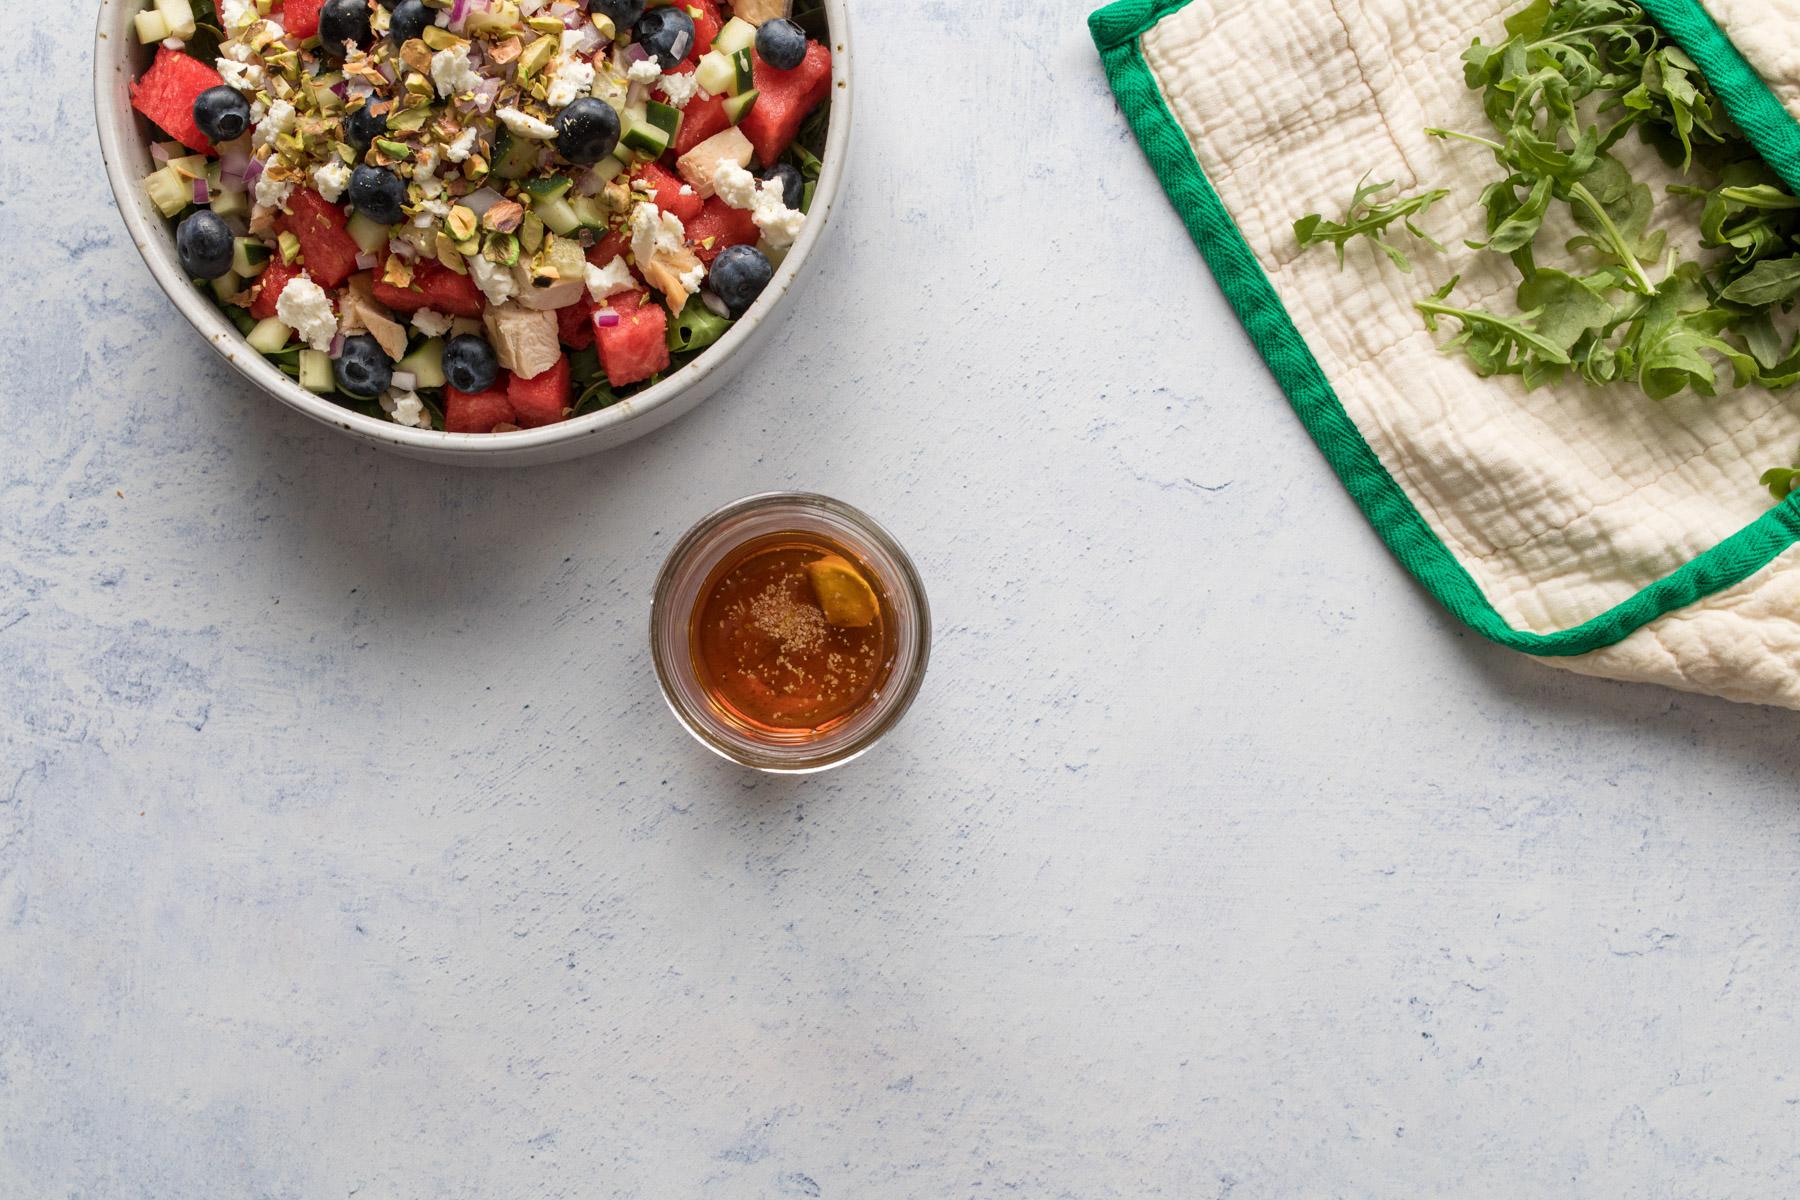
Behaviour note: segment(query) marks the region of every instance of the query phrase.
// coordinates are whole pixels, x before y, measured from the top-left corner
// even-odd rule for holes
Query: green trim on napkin
[[[1386,545],[1437,600],[1479,634],[1510,648],[1541,656],[1574,656],[1611,645],[1658,617],[1740,583],[1800,539],[1800,492],[1762,517],[1625,601],[1572,628],[1545,634],[1511,628],[1390,475],[1346,412],[1238,228],[1200,168],[1186,134],[1170,112],[1138,40],[1161,19],[1185,7],[1192,0],[1119,0],[1092,14],[1088,22],[1113,91],[1156,174],[1237,315],[1317,445]],[[1694,0],[1638,0],[1701,67],[1733,117],[1784,180],[1800,195],[1800,128]]]

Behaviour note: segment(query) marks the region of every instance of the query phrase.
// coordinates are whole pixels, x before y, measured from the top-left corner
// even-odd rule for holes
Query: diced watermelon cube
[[[413,283],[404,289],[384,282],[378,273],[373,284],[373,296],[392,310],[409,313],[428,308],[440,313],[465,317],[478,317],[483,313],[484,298],[473,280],[426,258],[414,263]]]
[[[536,377],[525,378],[513,373],[507,385],[507,395],[515,413],[515,423],[525,428],[533,428],[561,421],[571,402],[571,363],[565,354],[555,365]]]
[[[677,158],[712,136],[726,129],[731,124],[724,107],[725,96],[714,96],[703,99],[696,96],[686,107],[670,152]]]
[[[215,149],[194,121],[193,109],[197,96],[210,88],[222,85],[223,79],[213,67],[183,52],[159,46],[152,65],[129,89],[133,106],[164,132],[191,150],[211,154]]]
[[[713,41],[724,23],[716,0],[685,0],[685,5],[691,16],[698,10],[698,15],[694,15],[695,37],[694,47],[679,66],[694,67],[699,57],[711,50]]]
[[[258,279],[258,290],[250,309],[251,315],[260,320],[277,316],[277,304],[282,291],[290,281],[301,276],[303,272],[301,267],[285,263],[278,257],[273,257]]]
[[[754,244],[759,240],[760,232],[749,211],[732,208],[716,196],[706,200],[699,216],[685,225],[688,241],[702,262],[710,264],[725,247],[740,244]]]
[[[594,307],[589,296],[584,293],[577,302],[555,310],[558,323],[560,343],[572,349],[583,349],[593,344],[594,334],[590,318]]]
[[[318,32],[321,10],[327,0],[286,0],[276,18],[288,33],[302,39],[314,36]]]
[[[361,250],[347,231],[347,217],[344,211],[312,189],[294,189],[288,200],[290,212],[282,214],[275,223],[279,231],[292,232],[300,242],[307,272],[321,287],[334,288],[341,286],[357,269],[356,262]]]
[[[490,433],[498,424],[518,424],[513,406],[505,390],[505,382],[504,378],[493,387],[482,393],[465,393],[446,385],[444,392],[445,430],[454,433]]]
[[[628,232],[621,230],[611,230],[587,252],[587,260],[595,266],[604,268],[611,263],[614,258],[628,254],[630,249],[630,238]]]
[[[610,384],[616,388],[643,381],[668,367],[671,357],[666,343],[667,313],[660,304],[649,302],[647,292],[635,290],[614,295],[608,299],[607,306],[620,317],[616,325],[595,327],[599,355]]]
[[[633,172],[633,179],[641,179],[649,183],[653,189],[653,198],[657,208],[670,212],[685,223],[699,215],[703,202],[701,197],[679,177],[655,162],[647,162]]]
[[[764,164],[774,163],[791,143],[808,115],[829,95],[831,84],[831,55],[826,46],[810,41],[805,56],[799,65],[789,70],[781,70],[770,66],[758,56],[754,56],[753,71],[758,98],[739,125]]]

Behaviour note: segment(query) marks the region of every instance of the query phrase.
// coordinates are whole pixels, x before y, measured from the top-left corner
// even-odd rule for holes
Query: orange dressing
[[[690,622],[689,637],[696,674],[712,701],[748,728],[790,735],[798,730],[823,735],[862,709],[888,679],[895,656],[892,613],[877,576],[849,549],[814,533],[778,533],[753,539],[733,551],[714,570],[701,590]],[[878,607],[872,622],[858,627],[835,626],[827,619],[808,566],[830,556],[841,556],[873,588]]]

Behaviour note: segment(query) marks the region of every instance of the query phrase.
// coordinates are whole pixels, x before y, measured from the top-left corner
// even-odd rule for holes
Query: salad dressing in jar
[[[706,518],[678,543],[659,580],[652,616],[652,648],[665,696],[679,720],[708,748],[744,765],[778,773],[823,770],[861,754],[899,720],[922,680],[929,648],[929,617],[922,585],[906,553],[873,521],[848,506],[818,495],[780,494],[742,500]]]

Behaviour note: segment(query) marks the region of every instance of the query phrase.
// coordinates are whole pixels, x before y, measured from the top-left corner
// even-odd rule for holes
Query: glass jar
[[[890,534],[864,513],[835,499],[809,493],[768,493],[737,500],[702,519],[680,539],[665,562],[654,590],[650,634],[653,659],[663,694],[677,720],[708,749],[740,765],[771,773],[812,773],[840,765],[866,752],[900,720],[919,690],[928,662],[931,630],[927,597],[913,562]],[[889,672],[860,708],[827,730],[774,730],[746,722],[711,696],[703,681],[692,644],[692,618],[715,571],[738,548],[753,540],[779,534],[818,535],[849,550],[872,575],[893,624],[893,656]]]

